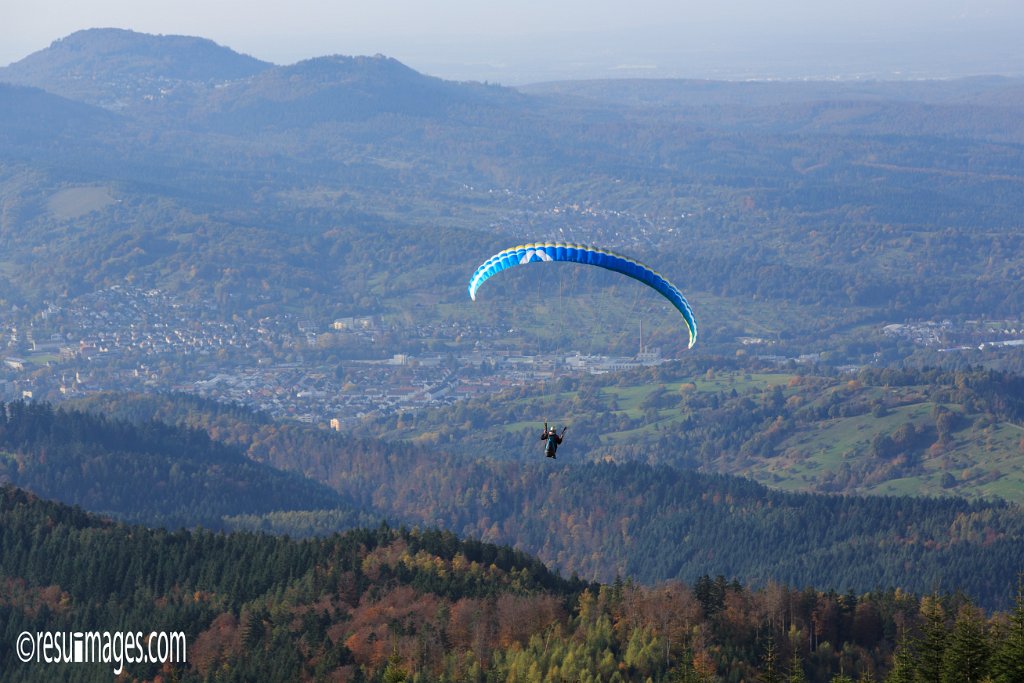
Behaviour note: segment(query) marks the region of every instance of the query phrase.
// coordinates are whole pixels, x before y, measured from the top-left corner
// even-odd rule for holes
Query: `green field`
[[[768,450],[753,443],[764,434],[759,430],[721,451],[703,449],[700,466],[710,471],[746,476],[781,490],[891,495],[955,495],[973,498],[1000,498],[1024,504],[1024,427],[963,404],[931,399],[938,389],[927,385],[873,386],[842,377],[808,378],[792,372],[750,372],[711,369],[698,377],[646,382],[641,374],[624,374],[583,380],[571,391],[553,381],[540,384],[535,391],[490,399],[483,404],[489,423],[472,425],[474,439],[505,444],[494,452],[503,457],[522,457],[506,450],[517,441],[499,438],[538,432],[543,422],[571,426],[576,458],[593,459],[644,457],[652,461],[672,463],[682,454],[670,444],[687,435],[685,424],[713,423],[720,410],[737,410],[741,402],[757,407],[773,395],[781,402],[776,420],[785,425],[784,433]],[[392,438],[416,438],[441,429],[431,420],[419,420],[414,428],[389,431]],[[908,439],[893,453],[879,453],[875,445],[902,433]],[[940,439],[935,425],[939,412],[950,415],[950,430]],[[830,405],[845,407],[845,415],[824,417],[820,414]],[[771,413],[756,417],[766,432],[773,422]],[[701,395],[717,399],[713,409],[698,399]],[[694,442],[688,446],[692,463]]]
[[[681,393],[685,391],[712,392],[728,391],[735,388],[738,393],[757,392],[775,386],[784,386],[794,376],[790,374],[744,373],[724,373],[714,375],[710,378],[635,386],[615,386],[603,387],[597,393],[598,401],[607,409],[614,407],[614,412],[624,414],[631,418],[641,418],[645,412],[642,404],[654,391],[663,390],[669,393]],[[586,413],[564,411],[564,406],[570,405],[579,397],[580,391],[553,391],[524,399],[516,399],[509,402],[509,408],[513,408],[540,401],[545,408],[546,416],[540,418],[540,422],[547,421],[560,424],[570,424],[584,417]],[[655,431],[655,427],[681,421],[686,415],[677,408],[657,409],[657,420],[637,429],[602,433],[601,438],[611,443],[634,442],[639,436],[650,435]],[[507,432],[517,432],[525,428],[532,429],[537,426],[538,420],[509,422],[497,428]]]
[[[92,212],[98,211],[115,202],[109,187],[101,186],[82,186],[61,189],[50,197],[47,203],[47,207],[51,214],[59,220],[70,220]]]
[[[903,424],[928,427],[937,404],[924,401],[898,407],[883,417],[868,415],[831,420],[808,426],[783,442],[780,457],[758,463],[745,474],[772,486],[788,490],[829,490],[829,482],[841,477],[844,469],[858,469],[866,473],[865,481],[853,487],[848,492],[895,495],[960,495],[970,497],[998,497],[1024,504],[1024,450],[1020,447],[1024,428],[1007,422],[976,426],[979,415],[963,414],[960,406],[943,406],[961,415],[962,428],[953,432],[952,439],[941,448],[922,448],[916,475],[888,479],[881,476],[887,464],[871,457],[871,442],[878,435],[890,434]]]

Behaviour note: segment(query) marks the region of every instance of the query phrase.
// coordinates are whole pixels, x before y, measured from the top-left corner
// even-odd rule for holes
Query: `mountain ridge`
[[[0,82],[0,139],[6,144],[30,148],[41,141],[62,138],[69,142],[74,138],[90,138],[96,135],[109,132],[124,123],[123,117],[100,107],[52,93],[38,87]]]
[[[14,402],[8,405],[0,404],[0,482],[9,482],[41,495],[126,520],[170,527],[203,525],[209,528],[224,528],[226,516],[300,510],[334,510],[349,524],[368,519],[355,513],[349,501],[323,485],[294,473],[286,473],[247,458],[236,448],[213,441],[204,432],[172,426],[153,421],[133,424],[45,404]]]
[[[237,134],[266,129],[303,131],[319,124],[338,122],[355,122],[390,116],[399,116],[415,120],[433,120],[463,116],[472,108],[517,104],[531,98],[510,89],[473,83],[459,83],[425,75],[390,57],[329,55],[266,70],[248,79],[237,81],[211,92],[205,102],[197,103],[195,117],[220,130]]]
[[[75,32],[0,70],[0,80],[42,88],[67,97],[112,107],[126,99],[152,97],[164,89],[185,83],[216,83],[248,78],[273,65],[221,46],[208,39],[189,36],[155,35],[114,28],[94,28]]]
[[[121,29],[89,29],[76,32],[0,70],[0,82],[31,86],[71,99],[144,117],[158,116],[172,124],[184,116],[194,122],[211,115],[215,127],[305,127],[321,120],[366,118],[383,113],[438,116],[457,106],[483,105],[499,96],[499,101],[526,97],[511,89],[450,81],[422,74],[393,58],[381,55],[365,56],[325,55],[282,66],[244,55],[201,37],[145,34]]]

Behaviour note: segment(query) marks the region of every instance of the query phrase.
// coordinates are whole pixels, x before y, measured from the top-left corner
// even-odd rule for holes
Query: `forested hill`
[[[33,88],[0,83],[0,143],[5,151],[5,158],[8,163],[21,162],[34,158],[40,145],[59,145],[69,160],[88,156],[92,163],[96,161],[101,141],[117,135],[123,122],[118,115],[96,107],[74,101]]]
[[[1024,557],[1024,511],[1016,505],[941,498],[827,496],[776,492],[749,480],[639,463],[582,463],[542,458],[516,462],[487,460],[468,446],[428,447],[344,435],[292,423],[279,423],[187,397],[151,397],[99,396],[87,402],[93,409],[136,419],[162,419],[204,428],[214,437],[236,445],[252,459],[322,481],[363,509],[395,522],[440,527],[466,537],[516,545],[564,572],[607,581],[618,574],[649,583],[669,579],[689,581],[702,574],[719,574],[761,584],[771,580],[857,591],[894,587],[920,592],[961,589],[984,605],[1005,605]],[[320,532],[336,527],[331,516],[305,512],[251,517],[234,521],[293,534]]]
[[[0,81],[43,87],[57,94],[102,106],[121,108],[149,101],[163,93],[188,86],[220,84],[250,77],[274,66],[197,37],[166,35],[157,36],[120,29],[107,28],[77,31],[9,66],[0,69]]]
[[[423,668],[416,642],[426,637],[432,665],[445,662],[438,622],[449,628],[460,655],[471,648],[472,634],[463,631],[480,618],[490,620],[480,631],[488,657],[498,646],[499,631],[525,641],[524,627],[498,621],[512,611],[522,616],[532,628],[561,619],[585,584],[563,580],[532,558],[506,547],[461,541],[447,534],[398,532],[382,527],[321,540],[299,542],[271,536],[240,533],[225,536],[204,531],[170,533],[103,521],[75,509],[39,499],[17,488],[0,487],[0,650],[5,680],[111,680],[111,667],[105,665],[39,666],[19,664],[13,648],[22,630],[113,630],[119,625],[141,630],[184,631],[188,644],[187,665],[175,669],[186,680],[297,680],[333,672],[340,676],[361,666],[378,675],[397,644],[403,661]],[[150,679],[159,672],[159,667],[128,664],[129,676]]]
[[[239,449],[210,439],[206,432],[149,421],[134,424],[73,410],[55,409],[47,404],[17,402],[5,405],[0,401],[0,482],[11,482],[44,496],[124,519],[172,528],[198,525],[222,529],[226,516],[298,510],[331,510],[335,520],[348,527],[372,520],[359,514],[343,496],[323,485],[246,458]]]
[[[54,680],[109,681],[118,664],[22,664],[14,648],[20,633],[127,629],[184,634],[185,661],[162,665],[122,661],[127,679],[146,680],[159,676],[181,681],[312,680],[396,681],[593,680],[713,681],[777,680],[780,673],[813,683],[861,683],[917,672],[921,680],[978,680],[989,675],[995,683],[1014,683],[1024,670],[1024,585],[1010,613],[986,613],[959,595],[918,597],[897,591],[862,594],[796,589],[776,584],[755,591],[721,577],[647,587],[619,580],[604,587],[558,577],[536,560],[513,549],[458,539],[449,533],[378,528],[304,541],[251,533],[169,532],[111,523],[8,486],[0,490],[0,652],[5,682]]]

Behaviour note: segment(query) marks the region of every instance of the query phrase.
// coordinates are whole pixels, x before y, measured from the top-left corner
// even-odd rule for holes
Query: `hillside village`
[[[109,390],[184,392],[259,409],[274,416],[342,429],[370,414],[402,411],[495,393],[506,388],[576,373],[603,373],[661,364],[666,361],[658,349],[646,349],[628,358],[579,354],[527,354],[508,346],[502,329],[457,322],[419,324],[413,329],[399,328],[400,323],[370,316],[319,321],[288,314],[252,321],[220,319],[212,302],[187,303],[161,290],[115,286],[81,297],[65,307],[51,305],[39,312],[11,311],[0,318],[0,397],[57,400]],[[942,351],[1024,343],[1020,323],[986,321],[886,324],[881,333]],[[818,354],[802,354],[798,357],[764,356],[765,361],[814,363]],[[417,353],[404,352],[383,340],[388,337],[415,341]],[[736,340],[742,346],[752,345],[750,337]]]
[[[376,316],[313,319],[287,312],[250,321],[223,315],[212,300],[184,301],[163,290],[116,285],[78,297],[65,305],[50,304],[38,312],[15,307],[0,314],[0,400],[27,398],[53,401],[104,391],[178,391],[253,407],[275,416],[342,429],[369,414],[408,410],[494,393],[513,386],[580,372],[601,373],[660,364],[665,361],[658,348],[640,349],[632,356],[616,357],[588,354],[569,349],[563,354],[531,354],[508,344],[505,328],[460,322],[428,322],[413,324]],[[504,210],[506,219],[491,228],[505,232],[517,225],[510,239],[526,242],[540,232],[552,231],[566,241],[594,240],[628,250],[648,252],[656,235],[669,233],[695,213],[672,217],[630,213],[583,202],[560,203],[548,197],[511,190],[463,185],[460,190],[470,199],[489,202]],[[575,233],[574,226],[587,225],[587,240]]]
[[[148,390],[185,392],[257,408],[275,416],[341,428],[354,423],[367,414],[449,403],[521,384],[578,372],[598,373],[660,364],[665,360],[656,348],[624,358],[590,355],[524,355],[499,343],[503,330],[460,323],[422,324],[411,330],[402,330],[401,338],[430,341],[429,347],[459,349],[424,353],[395,353],[383,347],[381,336],[395,331],[377,317],[350,317],[321,322],[286,314],[253,322],[217,320],[212,303],[185,303],[162,291],[116,286],[79,298],[72,307],[49,306],[20,326],[10,319],[0,322],[3,365],[0,369],[0,397],[56,400],[108,390]]]

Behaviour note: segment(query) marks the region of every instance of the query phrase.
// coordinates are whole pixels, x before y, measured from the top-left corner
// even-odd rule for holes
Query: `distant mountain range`
[[[391,58],[331,56],[307,60],[290,66],[278,66],[239,54],[205,39],[181,36],[156,36],[119,29],[92,29],[77,32],[1,70],[0,81],[39,88],[60,96],[136,116],[178,116],[187,110],[190,122],[210,116],[210,124],[219,129],[301,127],[332,119],[351,120],[387,113],[430,117],[450,113],[455,106],[477,106],[501,91],[505,104],[514,91],[475,84],[460,84],[422,75]]]

